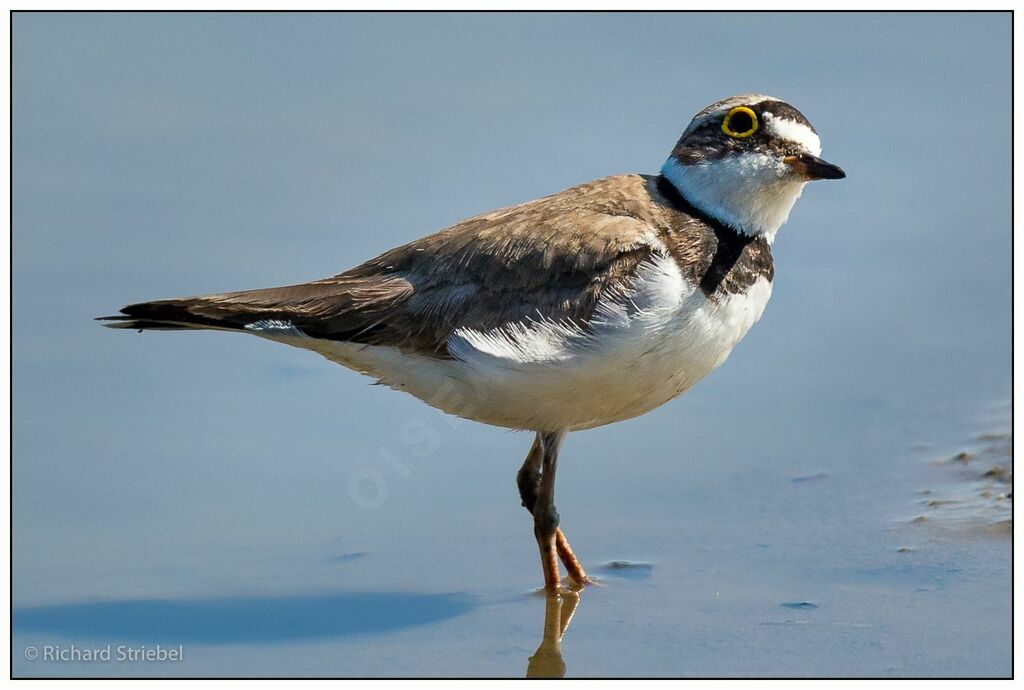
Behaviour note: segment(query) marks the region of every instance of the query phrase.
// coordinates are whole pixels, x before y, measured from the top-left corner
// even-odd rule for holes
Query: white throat
[[[791,210],[807,182],[793,176],[792,170],[778,159],[761,153],[749,152],[691,165],[682,165],[671,155],[660,171],[693,206],[735,230],[752,237],[763,236],[771,244],[777,231],[787,220]]]

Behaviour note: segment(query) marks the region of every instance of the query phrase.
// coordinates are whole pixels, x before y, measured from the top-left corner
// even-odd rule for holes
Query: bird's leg
[[[556,531],[556,547],[558,555],[567,569],[569,577],[581,586],[592,584],[583,567],[572,550],[567,539],[559,527]]]
[[[541,480],[543,449],[541,434],[537,433],[530,451],[517,475],[517,479],[522,505],[533,515]],[[566,537],[561,529],[556,527],[555,538],[557,552],[568,572],[569,577],[582,586],[591,583],[584,569],[572,550]]]
[[[558,564],[556,532],[558,528],[559,518],[554,502],[554,489],[556,477],[557,459],[558,450],[565,436],[564,431],[540,434],[542,455],[541,466],[541,475],[533,511],[535,536],[539,547],[546,590],[553,592],[557,592],[561,583]]]

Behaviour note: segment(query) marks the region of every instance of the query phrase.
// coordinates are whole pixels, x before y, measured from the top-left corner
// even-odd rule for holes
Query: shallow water
[[[596,458],[589,468],[572,459],[562,481],[563,525],[600,584],[582,591],[559,651],[567,676],[754,676],[1007,675],[1009,671],[1009,540],[1003,532],[986,532],[987,521],[916,522],[921,491],[954,491],[959,483],[910,448],[894,459],[867,451],[859,460],[823,461],[808,479],[783,461],[768,469],[740,460],[723,472],[716,457],[688,464],[691,481],[660,487],[642,481],[648,459],[640,458],[623,478],[621,464]],[[147,539],[126,529],[105,549],[137,554],[132,563],[81,552],[68,572],[33,572],[32,589],[41,593],[62,592],[61,604],[22,605],[15,611],[15,646],[96,648],[110,645],[182,647],[182,662],[30,662],[16,657],[15,674],[320,675],[373,676],[524,675],[555,614],[534,587],[539,576],[527,515],[516,506],[507,471],[497,462],[461,467],[478,489],[464,493],[450,483],[443,496],[404,487],[375,509],[358,509],[342,499],[324,522],[338,520],[335,538],[291,543],[213,544],[194,533],[190,544],[174,543],[164,531]],[[557,672],[549,633],[545,663],[535,662],[533,673]],[[598,452],[582,435],[566,458]],[[604,456],[629,453],[611,437]],[[615,498],[602,499],[616,483]]]
[[[525,676],[757,676],[1009,676],[1010,670],[1010,269],[1008,21],[1000,15],[788,15],[323,17],[20,15],[15,20],[14,431],[14,675]],[[847,168],[848,180],[809,187],[775,245],[777,272],[773,302],[727,363],[684,397],[642,418],[568,437],[560,459],[557,500],[564,530],[600,585],[553,601],[535,591],[541,575],[530,520],[516,495],[515,474],[532,438],[451,418],[307,353],[232,334],[111,333],[89,320],[131,300],[301,281],[333,272],[477,211],[528,199],[604,173],[654,170],[693,112],[717,97],[753,88],[789,98],[814,121],[825,141],[825,156]],[[25,650],[104,648],[180,649],[182,661],[46,661]],[[953,84],[959,96],[927,111],[972,134],[953,164],[915,112]],[[770,35],[804,35],[802,51],[759,64],[720,48]],[[687,60],[651,61],[650,45],[675,45],[681,30],[698,36],[682,49],[694,65],[714,54],[722,74],[678,70]],[[817,49],[831,57],[826,69],[801,58]]]
[[[754,676],[1005,675],[1009,673],[1009,539],[1004,531],[988,529],[1006,517],[983,510],[947,522],[939,509],[922,507],[922,495],[956,495],[965,485],[953,458],[974,439],[927,449],[883,437],[810,466],[780,457],[767,467],[750,451],[724,461],[713,451],[693,450],[677,481],[651,480],[664,456],[630,457],[630,435],[573,437],[566,450],[559,500],[565,528],[600,584],[583,591],[560,649],[567,676]],[[15,609],[15,648],[55,646],[182,646],[184,662],[30,663],[16,656],[15,674],[90,675],[523,675],[544,636],[546,598],[533,590],[539,576],[528,516],[516,504],[509,462],[465,462],[446,453],[429,469],[415,466],[406,480],[389,477],[387,465],[377,466],[393,493],[377,505],[360,507],[342,496],[312,525],[275,521],[275,530],[294,530],[298,538],[230,543],[224,523],[138,527],[126,525],[92,537],[84,550],[59,556],[67,570],[21,569],[17,584],[37,600]],[[1005,407],[974,420],[976,427],[1005,428]],[[525,435],[493,434],[502,451],[526,444]],[[302,514],[298,495],[274,511]],[[443,445],[460,442],[436,417]],[[532,671],[549,674],[560,667],[549,658]],[[256,516],[261,510],[239,497],[237,509]],[[666,433],[665,426],[655,423],[633,434]],[[302,540],[311,531],[335,536]]]

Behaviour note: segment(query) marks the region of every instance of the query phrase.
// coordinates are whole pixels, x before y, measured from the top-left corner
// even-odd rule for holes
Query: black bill
[[[789,156],[782,160],[809,180],[832,179],[842,179],[846,177],[845,172],[839,167],[811,154],[803,154],[795,156]]]

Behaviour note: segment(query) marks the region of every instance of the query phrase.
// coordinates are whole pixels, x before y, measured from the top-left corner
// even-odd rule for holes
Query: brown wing
[[[529,203],[484,214],[385,253],[337,276],[300,285],[143,303],[125,307],[113,326],[128,328],[243,328],[252,322],[271,319],[287,321],[311,337],[393,346],[437,356],[447,356],[446,341],[456,328],[492,329],[510,323],[539,318],[586,323],[601,296],[612,286],[631,276],[653,250],[644,240],[651,231],[649,179],[638,176],[621,176],[594,181]]]

